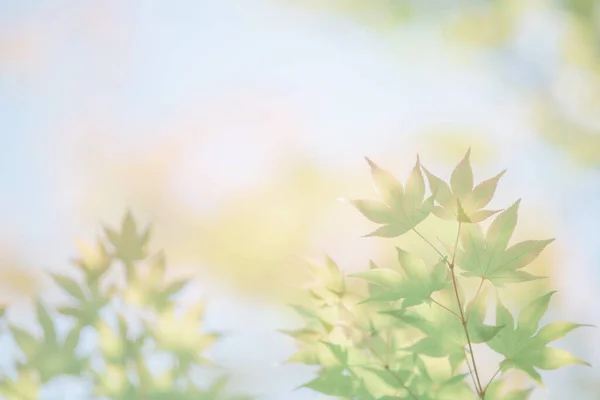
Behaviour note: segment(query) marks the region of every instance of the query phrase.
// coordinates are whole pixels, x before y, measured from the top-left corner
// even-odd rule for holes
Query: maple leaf
[[[371,284],[379,286],[378,291],[364,301],[393,301],[404,299],[403,306],[406,307],[417,305],[425,302],[430,302],[430,298],[432,293],[443,289],[449,283],[446,265],[446,258],[440,261],[431,268],[426,268],[424,261],[397,247],[398,261],[404,274],[391,269],[377,268],[351,275],[351,276],[365,280]]]
[[[336,262],[330,257],[327,254],[325,257],[326,261],[324,266],[311,261],[306,262],[310,273],[316,281],[312,288],[321,288],[325,291],[331,293],[334,297],[339,298],[343,297],[346,292],[346,284],[342,272]],[[324,295],[323,298],[332,297]]]
[[[138,232],[137,225],[130,211],[128,211],[122,220],[120,233],[106,226],[104,230],[110,242],[114,248],[114,257],[120,259],[126,266],[135,261],[143,259],[147,256],[146,247],[150,237],[150,227],[147,227],[143,232]]]
[[[478,277],[489,280],[496,285],[500,286],[506,283],[522,282],[541,278],[520,270],[536,259],[543,249],[555,239],[539,240],[527,240],[506,248],[516,226],[519,200],[510,207],[495,218],[484,237],[482,230],[477,224],[466,224],[461,231],[461,241],[462,249],[457,250],[456,263],[464,272],[463,276]]]
[[[157,311],[163,311],[174,305],[172,297],[178,294],[188,285],[193,281],[193,278],[182,278],[168,282],[165,278],[166,266],[166,260],[164,252],[160,251],[151,257],[142,265],[137,264],[132,266],[129,283],[122,291],[124,300],[129,304],[143,308],[151,308]]]
[[[131,360],[135,360],[141,353],[145,338],[143,335],[139,337],[135,338],[128,337],[131,330],[128,326],[124,316],[118,314],[118,327],[115,331],[104,320],[100,319],[96,322],[96,326],[99,339],[99,347],[106,361],[111,363],[124,364]]]
[[[550,370],[573,364],[591,365],[564,350],[545,346],[549,343],[561,338],[576,328],[590,325],[585,325],[566,322],[555,322],[547,325],[538,330],[540,320],[546,311],[550,300],[555,291],[551,291],[535,299],[520,312],[516,328],[511,312],[498,299],[496,313],[496,323],[505,325],[504,329],[497,334],[488,344],[493,350],[503,355],[505,359],[500,364],[503,371],[511,369],[517,369],[523,371],[538,382],[542,383],[541,375],[535,369]]]
[[[101,240],[97,240],[95,247],[82,241],[78,241],[77,245],[82,256],[78,259],[74,260],[74,262],[86,276],[86,282],[90,285],[94,285],[107,272],[111,265],[113,260],[107,250],[105,245]]]
[[[357,380],[345,373],[346,367],[335,366],[333,367],[326,367],[321,370],[316,378],[307,383],[302,386],[327,395],[334,396],[344,397],[348,398],[353,396],[357,390]]]
[[[499,180],[506,171],[506,169],[493,177],[473,187],[473,175],[470,160],[470,148],[464,157],[455,168],[451,175],[450,186],[445,182],[433,174],[423,167],[424,172],[427,176],[431,192],[436,194],[435,200],[439,205],[433,206],[432,213],[442,219],[458,221],[468,223],[477,223],[486,219],[500,210],[487,210],[483,209],[491,200],[494,194]]]
[[[27,367],[35,369],[39,374],[40,382],[44,383],[59,375],[66,374],[78,376],[86,359],[79,359],[74,352],[79,340],[80,328],[76,327],[70,331],[68,335],[62,340],[58,341],[54,323],[47,310],[39,299],[36,303],[36,311],[37,319],[42,328],[43,334],[43,339],[38,339],[27,331],[16,326],[10,326],[10,330],[17,344],[27,358]]]
[[[148,333],[161,348],[174,354],[182,368],[185,369],[193,364],[199,364],[210,362],[199,354],[214,344],[221,335],[220,333],[202,333],[199,328],[204,315],[205,304],[202,302],[198,302],[186,310],[181,314],[176,314],[174,309],[169,309],[158,314],[156,324],[148,325],[147,328]]]
[[[505,383],[506,385],[506,380],[495,380],[490,383],[485,392],[485,398],[491,400],[524,400],[528,399],[533,389],[524,389],[512,390],[508,392],[504,389]]]
[[[449,357],[453,370],[464,361],[464,353],[467,340],[461,321],[457,316],[459,312],[454,297],[453,289],[447,288],[439,293],[439,304],[445,304],[447,309],[432,304],[427,317],[417,314],[398,313],[393,315],[403,322],[412,325],[427,336],[410,346],[407,350],[432,357]],[[465,314],[469,315],[467,326],[472,343],[484,343],[489,341],[505,327],[501,323],[495,326],[484,324],[486,310],[485,291],[467,305]],[[462,292],[459,287],[459,294],[462,298]]]
[[[375,188],[382,201],[368,200],[354,200],[348,201],[353,205],[367,218],[376,223],[384,225],[366,236],[374,236],[390,238],[399,236],[414,228],[430,214],[434,201],[434,195],[424,199],[425,193],[425,185],[418,156],[416,163],[407,180],[405,187],[390,173],[382,169],[369,159],[365,158],[370,165]]]
[[[91,290],[87,294],[83,289],[79,283],[69,277],[63,275],[49,274],[60,288],[71,296],[72,300],[76,300],[74,305],[58,307],[57,311],[61,314],[76,318],[79,327],[83,327],[89,325],[93,325],[99,317],[99,312],[109,303],[111,292],[100,293],[98,290]],[[97,285],[93,288],[97,289]]]

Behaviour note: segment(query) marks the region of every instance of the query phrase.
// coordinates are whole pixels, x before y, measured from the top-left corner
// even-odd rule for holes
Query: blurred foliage
[[[329,0],[321,1],[299,0],[282,0],[287,3],[349,17],[361,24],[377,31],[399,33],[403,27],[419,25],[439,34],[443,40],[481,55],[494,54],[497,60],[507,60],[511,71],[504,71],[501,63],[496,64],[502,80],[504,74],[516,70],[529,78],[524,88],[531,93],[530,100],[525,100],[532,111],[534,125],[544,139],[577,162],[587,166],[597,167],[600,163],[600,126],[597,111],[600,105],[600,6],[596,0],[491,0],[447,2],[404,0],[355,0],[351,1]],[[551,46],[551,50],[557,54],[557,59],[549,59],[541,65],[538,52],[532,51],[512,57],[529,24],[533,25],[537,21],[545,21],[552,24],[553,32],[541,31],[535,38],[534,46]]]
[[[99,239],[96,244],[78,243],[82,254],[75,262],[77,276],[50,274],[54,281],[69,300],[67,304],[53,307],[39,295],[35,300],[36,322],[42,332],[41,336],[11,322],[10,308],[0,307],[0,318],[22,354],[14,360],[15,371],[2,371],[0,382],[0,394],[11,400],[38,400],[44,386],[63,376],[73,376],[88,385],[92,393],[86,398],[105,399],[249,400],[249,397],[227,395],[227,378],[223,377],[207,384],[197,382],[198,366],[216,367],[203,354],[219,337],[219,333],[206,333],[200,329],[205,307],[203,301],[183,309],[176,298],[185,288],[193,283],[193,279],[172,280],[166,279],[166,261],[163,252],[151,252],[148,246],[150,227],[140,231],[132,215],[129,211],[123,219],[120,229],[104,228],[106,238]],[[169,369],[151,367],[151,359],[157,356],[167,357]],[[97,337],[98,343],[90,348],[90,332]]]
[[[240,291],[269,298],[280,298],[290,295],[288,286],[305,278],[305,273],[298,265],[296,258],[307,251],[314,241],[316,227],[337,203],[335,199],[345,181],[337,175],[323,170],[311,160],[282,151],[286,156],[286,160],[277,160],[258,182],[245,183],[250,187],[239,187],[239,177],[225,181],[219,174],[244,174],[243,168],[255,168],[243,161],[230,163],[224,170],[212,174],[211,165],[202,165],[192,170],[186,169],[186,179],[194,178],[185,186],[183,195],[173,187],[180,178],[190,138],[179,140],[166,140],[139,154],[127,152],[117,155],[102,148],[107,142],[94,143],[99,149],[92,160],[85,160],[85,178],[81,183],[82,196],[79,213],[85,220],[95,220],[98,215],[111,215],[126,207],[132,207],[143,216],[152,220],[156,228],[155,237],[163,244],[175,265],[195,265]],[[228,147],[220,157],[227,159],[227,151],[236,151]]]
[[[1,298],[0,303],[8,303],[23,298],[27,298],[36,293],[40,288],[40,278],[38,273],[20,265],[19,263],[16,264],[3,262],[0,271],[0,288]]]
[[[40,290],[41,274],[39,270],[32,267],[21,252],[18,251],[18,245],[12,241],[0,241],[0,304],[5,304],[28,298]]]
[[[405,184],[367,158],[379,200],[349,200],[368,220],[382,226],[366,235],[390,239],[414,232],[428,247],[434,262],[425,261],[416,250],[396,247],[397,263],[381,266],[371,262],[368,270],[347,276],[329,256],[323,266],[308,264],[314,279],[306,284],[307,298],[293,307],[304,323],[299,329],[282,331],[296,340],[299,349],[286,361],[320,366],[316,378],[302,386],[341,399],[379,400],[403,399],[410,400],[501,399],[526,400],[534,388],[516,388],[517,381],[507,372],[520,371],[536,382],[542,384],[541,370],[552,370],[575,364],[590,365],[564,350],[547,346],[583,325],[569,322],[553,322],[540,327],[540,321],[547,311],[554,290],[529,299],[516,318],[499,297],[506,297],[504,287],[541,279],[524,270],[554,239],[526,240],[510,244],[517,224],[519,200],[503,211],[483,211],[495,194],[497,185],[504,172],[475,185],[469,150],[452,172],[449,184],[434,175],[422,166],[418,158]],[[457,230],[451,243],[437,237],[437,245],[421,232],[420,226],[431,214],[446,222],[451,221]],[[482,344],[502,357],[495,373],[488,377],[481,376],[483,357],[474,353],[473,344]],[[487,294],[491,290],[495,291],[496,302],[495,323],[487,322],[488,305]],[[469,278],[477,278],[476,290],[465,290]],[[484,233],[480,223],[495,216]],[[430,193],[427,197],[423,171],[427,177]]]

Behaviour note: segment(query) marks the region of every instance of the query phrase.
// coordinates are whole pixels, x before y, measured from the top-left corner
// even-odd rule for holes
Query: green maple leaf
[[[98,284],[98,280],[107,272],[111,265],[113,260],[107,250],[105,245],[101,240],[97,240],[96,246],[92,246],[82,242],[77,243],[81,254],[80,258],[74,260],[74,263],[85,275],[87,283],[92,286]]]
[[[39,374],[40,379],[42,383],[46,382],[56,376],[64,374],[75,375],[79,375],[85,360],[77,358],[75,351],[79,339],[80,329],[77,327],[71,330],[64,340],[58,341],[54,324],[48,312],[43,304],[39,300],[36,302],[37,318],[43,330],[43,339],[39,339],[32,335],[28,332],[16,326],[10,326],[10,329],[17,344],[26,356],[28,367],[34,368]]]
[[[356,367],[352,369],[354,375],[360,378],[368,392],[379,400],[386,400],[399,399],[412,400],[416,398],[420,400],[453,400],[460,399],[467,400],[474,399],[469,387],[465,381],[465,374],[443,374],[437,373],[431,375],[426,365],[420,357],[414,354],[396,358],[395,365],[388,365],[372,367]]]
[[[539,321],[546,311],[550,300],[555,291],[551,291],[537,298],[522,310],[519,316],[516,328],[511,314],[498,299],[496,314],[496,323],[506,325],[488,344],[495,351],[505,356],[505,360],[501,363],[502,370],[517,369],[522,370],[539,383],[543,383],[541,377],[536,369],[551,370],[574,364],[582,364],[590,366],[587,362],[583,361],[564,350],[545,346],[549,343],[563,337],[574,329],[585,325],[566,322],[559,322],[551,323],[538,330]]]
[[[527,240],[506,248],[516,226],[519,201],[496,217],[490,226],[485,237],[480,227],[476,224],[464,225],[461,231],[461,241],[462,249],[457,250],[456,263],[464,272],[464,276],[479,277],[489,280],[497,286],[507,283],[522,282],[541,278],[520,270],[536,259],[543,249],[555,239],[539,240]]]
[[[145,262],[144,265],[132,265],[131,270],[130,279],[128,285],[123,289],[122,294],[125,301],[129,304],[143,308],[149,308],[159,311],[163,311],[175,305],[172,297],[180,293],[188,284],[192,282],[193,278],[184,278],[169,282],[165,281],[166,262],[163,252],[159,251]]]
[[[368,400],[373,400],[383,398],[393,398],[404,399],[407,392],[402,386],[400,382],[408,381],[412,373],[410,369],[402,368],[392,368],[388,365],[381,365],[382,359],[378,358],[371,360],[361,357],[353,357],[354,348],[345,348],[339,345],[327,342],[323,342],[335,362],[326,364],[324,368],[319,371],[319,376],[304,386],[325,394],[347,398],[357,398]]]
[[[382,169],[369,159],[367,159],[370,166],[375,187],[382,201],[366,200],[354,200],[350,201],[365,217],[374,222],[383,225],[375,231],[365,236],[374,236],[391,238],[399,236],[414,228],[430,214],[434,201],[434,195],[424,200],[425,188],[420,163],[417,156],[417,161],[407,180],[405,187],[390,173]]]
[[[347,294],[345,278],[342,272],[333,259],[326,255],[326,261],[324,266],[318,263],[308,260],[306,262],[309,272],[315,281],[310,284],[309,292],[315,303],[323,306],[340,301]]]
[[[467,339],[461,322],[457,315],[459,314],[453,289],[447,288],[440,292],[438,302],[445,305],[452,313],[436,304],[431,305],[426,317],[420,317],[416,314],[412,314],[409,319],[404,319],[404,315],[398,314],[398,318],[422,331],[426,336],[408,348],[409,351],[433,357],[449,357],[453,370],[464,361],[464,349],[467,344]],[[488,342],[505,327],[500,323],[495,326],[484,324],[486,309],[485,293],[483,292],[468,304],[463,314],[468,315],[467,326],[472,343],[481,343]]]
[[[147,326],[147,331],[160,348],[171,353],[177,358],[179,363],[184,370],[193,364],[204,364],[210,362],[200,354],[214,344],[217,339],[221,337],[221,333],[204,333],[200,331],[200,327],[204,314],[205,306],[204,302],[198,302],[191,306],[181,314],[176,314],[173,309],[169,309],[156,315],[156,323],[151,326]]]
[[[411,379],[414,375],[412,370],[404,368],[392,368],[389,366],[376,365],[378,366],[360,366],[352,368],[352,374],[359,379],[364,390],[376,399],[386,398],[391,399],[410,399],[412,398],[407,388],[413,391],[415,380]]]
[[[77,300],[82,301],[86,301],[87,295],[78,283],[69,277],[61,275],[50,273],[50,275],[54,281],[58,286],[72,297]]]
[[[468,223],[474,223],[481,222],[500,210],[486,210],[482,209],[492,200],[499,180],[506,171],[503,171],[497,175],[473,187],[473,174],[470,162],[470,148],[465,156],[454,169],[451,176],[450,186],[445,182],[424,168],[423,168],[428,179],[431,192],[436,194],[435,199],[439,206],[433,206],[432,213],[442,219],[458,221]]]
[[[422,260],[397,247],[398,261],[404,274],[391,269],[377,268],[364,272],[351,275],[351,276],[363,279],[372,284],[380,287],[377,292],[364,301],[393,301],[404,299],[403,306],[406,307],[417,305],[425,302],[430,302],[431,294],[444,288],[449,283],[445,258],[440,261],[431,268],[427,268]]]
[[[312,307],[301,305],[292,305],[291,308],[293,308],[296,313],[304,319],[311,322],[315,328],[316,327],[321,328],[327,332],[330,332],[339,316],[338,308],[333,306],[316,307]]]
[[[419,379],[414,383],[415,389],[419,394],[419,399],[423,398],[439,400],[454,400],[458,399],[465,400],[475,400],[474,396],[470,388],[465,381],[466,374],[453,374],[451,370],[451,374],[442,374],[438,373],[433,376],[431,376],[423,362],[419,358]]]
[[[120,259],[126,266],[135,261],[143,259],[147,256],[146,247],[150,237],[150,226],[143,231],[139,232],[135,221],[132,214],[128,211],[122,220],[120,232],[118,232],[105,226],[105,232],[110,242],[114,248],[114,257]]]
[[[128,337],[130,330],[123,315],[118,315],[118,330],[113,330],[104,320],[100,319],[96,322],[96,326],[99,339],[99,347],[104,357],[108,362],[115,363],[125,363],[131,360],[135,360],[140,355],[144,340],[144,336],[133,338]]]
[[[81,302],[75,306],[64,306],[58,307],[57,311],[61,314],[75,318],[78,326],[82,328],[89,325],[94,325],[99,318],[99,313],[109,302],[109,298],[105,297],[95,296],[90,300],[86,300]]]
[[[73,317],[77,320],[78,326],[83,327],[89,325],[93,325],[97,321],[100,310],[108,304],[110,299],[110,295],[103,295],[96,290],[86,293],[83,289],[77,282],[69,277],[55,274],[50,274],[53,279],[61,289],[70,295],[75,302],[75,305],[64,306],[58,307],[57,311],[61,314]]]
[[[320,354],[317,354],[320,364],[325,365],[318,373],[318,377],[301,386],[332,396],[350,397],[358,390],[358,380],[348,372],[349,360],[348,349],[336,344],[325,341],[321,341],[319,346]]]
[[[327,395],[350,398],[354,395],[358,388],[358,381],[354,378],[346,373],[346,368],[342,366],[335,366],[333,367],[326,367],[320,370],[318,376],[314,379],[302,386]]]
[[[495,380],[490,383],[487,389],[485,398],[489,400],[527,400],[533,389],[522,389],[514,390],[507,392],[504,389],[505,384],[505,380]]]

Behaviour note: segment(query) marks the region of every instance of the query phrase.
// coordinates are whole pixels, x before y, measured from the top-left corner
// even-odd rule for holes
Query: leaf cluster
[[[166,259],[161,251],[151,253],[148,249],[151,227],[140,231],[131,213],[127,211],[118,230],[106,227],[103,235],[95,245],[80,244],[80,257],[73,262],[76,274],[68,275],[49,274],[52,280],[67,299],[67,303],[53,307],[41,297],[35,299],[37,325],[41,328],[42,335],[38,335],[9,321],[3,308],[0,315],[7,327],[7,334],[13,338],[22,354],[15,361],[16,374],[3,374],[0,384],[0,395],[8,399],[37,400],[45,387],[60,377],[69,376],[80,380],[90,388],[89,398],[103,399],[186,400],[248,400],[249,397],[227,395],[227,377],[220,378],[208,385],[196,381],[199,366],[215,367],[203,354],[219,337],[218,333],[206,333],[201,328],[205,306],[202,302],[181,311],[177,298],[193,279],[168,280],[166,276]],[[154,357],[170,358],[170,367],[164,371],[151,366]],[[95,336],[97,343],[91,350],[85,340]],[[63,327],[68,327],[67,333],[62,334]]]
[[[320,366],[316,378],[302,386],[327,395],[352,400],[377,400],[408,399],[412,400],[499,399],[524,400],[534,388],[506,390],[510,383],[510,370],[522,370],[537,383],[543,383],[538,370],[548,370],[575,364],[587,364],[566,351],[546,345],[583,325],[567,322],[553,322],[539,329],[539,323],[546,311],[553,291],[531,301],[519,314],[516,325],[513,315],[500,300],[501,291],[506,285],[526,282],[540,278],[525,271],[525,267],[535,260],[554,239],[531,240],[510,244],[516,226],[520,199],[505,210],[484,209],[491,201],[504,171],[476,185],[473,178],[469,150],[453,171],[448,184],[422,166],[418,158],[405,184],[367,158],[379,200],[349,200],[367,219],[381,226],[366,236],[392,238],[413,232],[426,242],[439,259],[430,266],[419,255],[397,247],[397,265],[379,266],[371,262],[368,270],[346,276],[329,256],[321,272],[321,279],[307,287],[311,301],[294,307],[303,322],[302,328],[283,332],[295,339],[299,350],[287,361]],[[443,244],[441,250],[418,231],[418,225],[431,215],[456,224],[457,233],[454,245]],[[504,357],[492,377],[481,376],[473,344],[483,345]],[[487,322],[489,291],[496,293],[496,320],[494,324]],[[466,281],[475,278],[478,283],[477,292],[468,296],[462,288]],[[486,231],[480,223],[494,216]],[[424,174],[427,178],[430,193],[427,197]]]

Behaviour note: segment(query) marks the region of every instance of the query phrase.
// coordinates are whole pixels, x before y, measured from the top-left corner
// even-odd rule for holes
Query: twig
[[[470,337],[467,327],[467,323],[464,314],[461,300],[458,291],[458,286],[454,270],[454,266],[458,243],[459,238],[462,225],[462,222],[459,222],[458,232],[453,252],[452,261],[450,267],[454,291],[459,309],[461,322],[466,336],[467,342],[472,363],[477,385],[476,389],[480,398],[483,399],[484,397],[482,389],[481,382],[475,360]]]
[[[478,388],[477,383],[475,379],[475,376],[471,367],[468,357],[465,356],[465,360],[468,367],[469,371],[471,377],[476,391],[478,390]],[[467,350],[463,348],[464,351],[467,352]]]
[[[458,318],[460,319],[460,315],[459,315],[450,309],[434,299],[430,297],[430,300],[434,303],[438,305],[444,309],[448,311]]]
[[[485,395],[483,391],[473,352],[471,339],[467,327],[467,321],[464,314],[461,300],[458,291],[458,287],[455,273],[454,271],[455,261],[462,224],[460,221],[459,225],[451,262],[448,262],[446,257],[446,262],[451,272],[454,291],[456,298],[460,314],[458,316],[461,321],[466,337],[470,356],[473,366],[472,372],[469,364],[469,369],[472,377],[474,372],[475,379],[474,377],[475,388],[479,397],[483,400]],[[430,241],[414,228],[412,230],[428,244],[429,244],[434,251],[443,258],[445,257]]]
[[[490,385],[501,370],[501,367],[499,367],[493,375],[492,377],[486,385],[482,392],[483,397],[484,399],[487,390],[489,386]]]
[[[451,268],[453,269],[455,264],[455,260],[460,236],[460,232],[462,227],[462,222],[459,222],[458,230],[457,234],[453,251],[452,259],[451,264]]]
[[[422,239],[428,244],[431,246],[431,247],[440,257],[445,258],[446,256],[438,250],[436,246],[432,243],[419,232],[414,228],[411,229]],[[448,263],[447,259],[446,262],[447,263]]]

